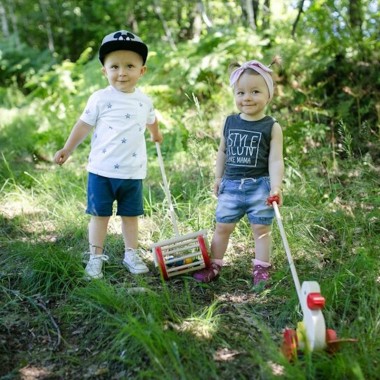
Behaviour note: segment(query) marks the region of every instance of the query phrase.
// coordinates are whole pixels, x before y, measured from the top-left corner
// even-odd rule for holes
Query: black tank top
[[[270,116],[266,116],[262,119],[257,121],[248,121],[241,119],[239,114],[227,116],[224,128],[224,136],[226,144],[226,158],[225,169],[223,177],[229,179],[254,178],[269,176],[269,170],[268,166],[272,128],[276,120]]]

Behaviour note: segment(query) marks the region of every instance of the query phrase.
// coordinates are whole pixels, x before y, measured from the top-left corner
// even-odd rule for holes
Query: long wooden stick
[[[160,168],[163,180],[164,188],[169,207],[170,215],[173,226],[174,231],[176,236],[178,237],[179,235],[179,231],[177,221],[172,202],[172,200],[166,175],[162,156],[161,152],[160,145],[157,141],[156,143],[156,147],[158,158]]]

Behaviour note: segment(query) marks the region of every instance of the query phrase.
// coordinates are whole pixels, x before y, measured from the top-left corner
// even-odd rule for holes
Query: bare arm
[[[87,136],[91,130],[92,127],[88,124],[82,121],[83,120],[78,120],[74,126],[66,142],[64,147],[56,152],[54,158],[55,163],[60,165],[64,164],[72,153],[76,148]]]
[[[272,136],[270,145],[269,164],[269,172],[271,184],[271,195],[278,195],[280,199],[279,201],[279,205],[282,205],[282,184],[284,173],[283,147],[283,135],[282,130],[279,124],[275,123],[272,129]]]
[[[214,189],[214,193],[217,197],[218,193],[220,184],[225,170],[225,166],[226,156],[225,151],[226,147],[224,135],[224,122],[223,125],[221,133],[221,137],[218,149],[216,160],[215,176]]]
[[[163,139],[162,135],[160,131],[157,118],[156,118],[153,124],[147,124],[147,128],[149,131],[151,135],[151,138],[153,142],[157,142],[161,143]]]

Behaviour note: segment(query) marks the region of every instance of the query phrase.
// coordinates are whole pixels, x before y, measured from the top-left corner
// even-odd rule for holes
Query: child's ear
[[[143,66],[141,67],[140,76],[142,76],[146,73],[147,69],[147,66]]]
[[[104,66],[103,66],[101,70],[104,76],[106,76],[106,70]]]

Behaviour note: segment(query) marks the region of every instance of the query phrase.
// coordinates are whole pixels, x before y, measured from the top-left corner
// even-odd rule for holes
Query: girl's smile
[[[249,73],[243,73],[235,85],[234,92],[235,102],[237,107],[241,113],[241,118],[248,120],[259,120],[265,116],[264,112],[265,108],[269,101],[269,93],[268,88],[264,79],[261,75],[257,74],[257,75]]]

